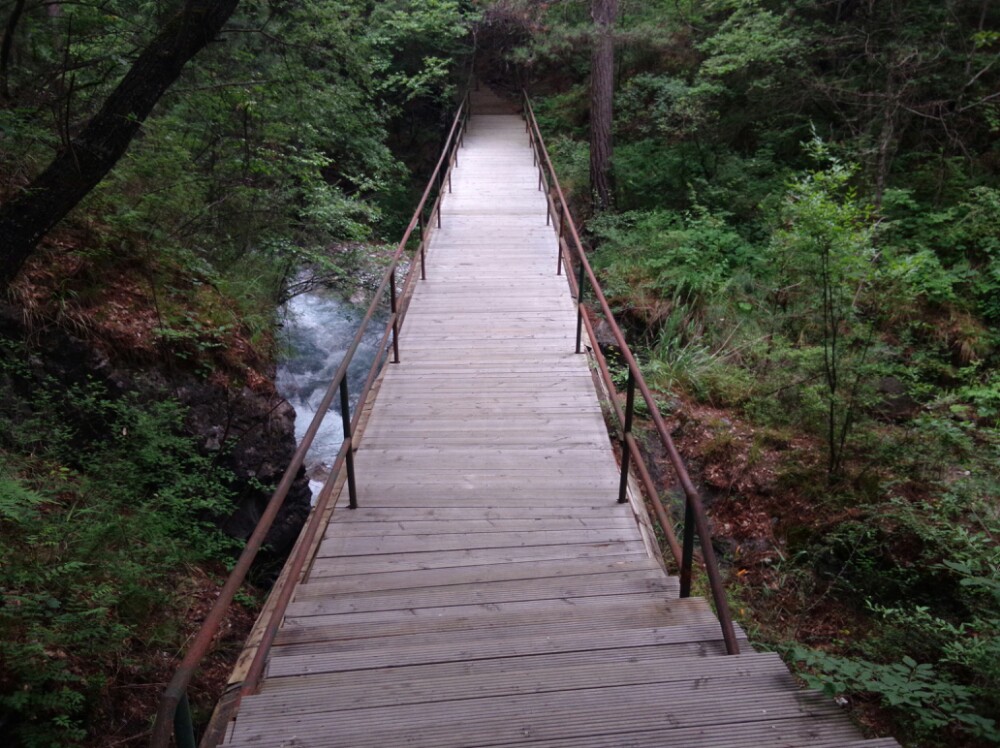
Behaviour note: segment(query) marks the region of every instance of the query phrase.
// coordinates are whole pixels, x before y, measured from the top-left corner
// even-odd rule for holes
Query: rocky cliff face
[[[220,455],[225,465],[233,471],[242,484],[233,514],[223,522],[222,527],[231,536],[245,539],[251,534],[271,495],[256,485],[275,485],[280,480],[296,449],[294,408],[276,394],[261,394],[246,387],[236,390],[219,385],[189,379],[184,382],[174,382],[174,396],[190,409],[188,423],[191,432],[201,440],[203,449]],[[278,553],[288,550],[294,542],[310,509],[311,494],[304,468],[300,468],[298,476],[266,539],[266,544]]]
[[[68,387],[91,380],[103,384],[111,398],[134,392],[142,401],[172,397],[188,408],[186,427],[205,453],[217,456],[220,465],[230,469],[236,478],[234,511],[220,522],[222,529],[235,538],[249,537],[271,495],[268,489],[279,481],[295,450],[294,409],[274,392],[273,387],[233,386],[183,370],[159,368],[150,364],[115,360],[99,348],[55,326],[27,327],[17,309],[0,303],[0,337],[27,342],[30,353],[26,363],[33,378],[49,377]],[[265,542],[272,554],[286,554],[296,538],[309,511],[311,495],[303,469],[299,473]],[[13,382],[0,382],[0,389],[16,386]]]

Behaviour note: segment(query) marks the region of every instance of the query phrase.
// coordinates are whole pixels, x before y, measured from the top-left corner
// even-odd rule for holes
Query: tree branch
[[[147,117],[161,97],[180,75],[185,65],[194,55],[215,38],[238,4],[239,0],[187,0],[180,12],[174,15],[141,53],[123,79],[105,101],[101,109],[49,165],[20,195],[0,208],[0,289],[9,285],[44,235],[70,212],[107,174],[122,156]]]

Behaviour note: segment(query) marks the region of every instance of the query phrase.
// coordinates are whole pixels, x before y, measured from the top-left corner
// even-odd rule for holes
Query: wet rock
[[[222,463],[236,475],[238,481],[235,511],[220,525],[227,534],[242,539],[249,537],[260,518],[270,497],[270,490],[261,490],[260,486],[274,486],[279,482],[296,449],[294,408],[276,394],[264,395],[245,387],[238,390],[191,379],[175,389],[176,397],[189,408],[187,427],[208,450],[220,453]],[[292,546],[309,511],[311,496],[304,470],[300,470],[265,541],[272,550],[280,553]]]

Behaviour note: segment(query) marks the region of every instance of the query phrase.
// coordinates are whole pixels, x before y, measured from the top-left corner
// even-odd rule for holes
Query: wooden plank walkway
[[[744,655],[725,657],[718,622],[702,598],[677,599],[678,582],[665,574],[631,505],[616,504],[619,475],[586,357],[574,354],[575,310],[564,278],[555,275],[555,238],[547,223],[523,120],[480,98],[426,264],[428,277],[415,291],[401,340],[401,360],[387,371],[356,455],[360,509],[337,508],[306,576],[287,611],[259,694],[244,699],[227,735],[227,746],[425,746],[429,748],[514,745],[540,748],[634,746],[887,746],[893,741],[864,741],[829,699],[799,689],[777,655],[754,653],[743,639]]]

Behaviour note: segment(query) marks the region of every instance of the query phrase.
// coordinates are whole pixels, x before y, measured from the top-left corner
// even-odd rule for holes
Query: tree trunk
[[[25,0],[16,0],[8,20],[0,47],[0,94],[5,100],[10,98],[8,79],[9,62],[14,36],[20,17],[24,11]]]
[[[612,151],[612,129],[614,82],[614,48],[613,29],[617,11],[617,0],[592,0],[592,16],[595,23],[595,35],[591,61],[590,162],[591,194],[595,212],[610,208],[613,202]]]
[[[80,133],[18,197],[7,202],[0,210],[0,289],[9,285],[44,235],[72,210],[107,174],[125,152],[144,121],[160,98],[179,76],[185,64],[200,50],[215,38],[238,4],[239,0],[186,0],[183,8],[169,20],[142,52],[123,79]]]

